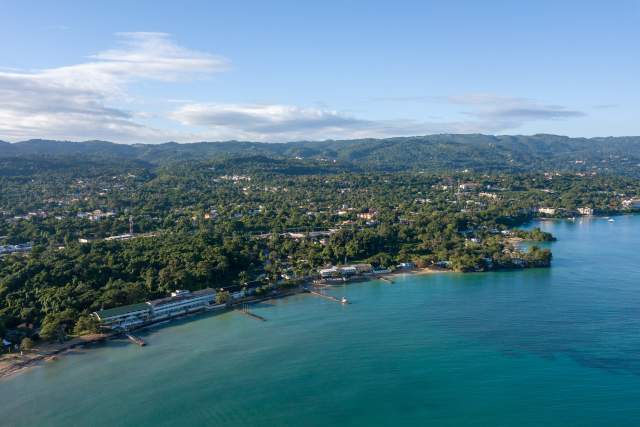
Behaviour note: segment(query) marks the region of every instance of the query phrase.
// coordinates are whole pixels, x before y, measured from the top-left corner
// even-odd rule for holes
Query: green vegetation
[[[538,136],[525,140],[475,136],[444,136],[373,141],[368,151],[359,142],[315,144],[305,143],[254,146],[250,143],[112,147],[109,143],[70,144],[39,141],[0,147],[0,211],[0,246],[33,242],[32,251],[0,254],[0,322],[17,345],[24,336],[55,340],[98,331],[90,312],[165,296],[172,290],[258,284],[258,294],[313,276],[323,266],[364,261],[383,268],[411,261],[422,267],[440,267],[464,272],[549,266],[551,251],[533,246],[524,252],[511,244],[512,237],[547,243],[554,237],[537,229],[523,231],[516,228],[535,218],[542,207],[554,210],[552,216],[576,216],[578,208],[591,207],[597,215],[629,210],[623,202],[640,194],[640,184],[624,165],[621,174],[579,172],[575,162],[564,172],[515,167],[526,159],[522,158],[503,170],[483,155],[486,143],[516,159],[513,149],[538,152],[545,146]],[[411,161],[403,171],[396,162],[403,152],[386,159],[387,148],[395,153],[403,140],[409,153],[419,146],[424,160],[432,148],[451,143],[435,163],[424,162],[427,173]],[[467,164],[456,159],[458,150],[473,151],[477,168],[467,172],[459,169]],[[549,137],[560,146],[555,161],[583,142]],[[623,139],[607,145],[613,150],[638,141]],[[217,299],[220,304],[229,301],[229,292],[220,292]],[[134,234],[117,240],[107,238],[129,232],[130,225]],[[226,158],[208,158],[225,151]],[[294,153],[306,159],[286,158]],[[479,141],[479,146],[471,150],[469,144]],[[322,155],[337,162],[322,160]]]
[[[76,156],[84,160],[98,160],[137,161],[158,165],[189,161],[213,160],[259,156],[282,159],[302,158],[329,164],[336,163],[352,169],[386,171],[424,170],[432,172],[448,172],[466,169],[476,172],[504,172],[514,173],[553,170],[563,172],[592,172],[640,176],[640,137],[576,138],[544,134],[528,136],[498,136],[474,134],[466,135],[443,134],[439,135],[375,139],[328,141],[304,141],[287,143],[223,142],[205,142],[192,144],[124,145],[98,141],[71,143],[55,141],[34,140],[16,144],[0,143],[0,157],[20,158],[38,156],[49,158]]]

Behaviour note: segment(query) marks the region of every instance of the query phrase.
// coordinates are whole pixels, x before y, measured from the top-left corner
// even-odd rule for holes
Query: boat
[[[609,217],[608,222],[615,222],[615,219],[611,218],[610,219]]]
[[[343,304],[347,304],[349,303],[346,297],[342,297],[341,302]]]

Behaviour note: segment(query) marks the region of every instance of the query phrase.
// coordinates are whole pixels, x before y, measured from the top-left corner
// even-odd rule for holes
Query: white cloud
[[[333,110],[317,108],[305,108],[287,105],[259,104],[237,104],[187,103],[173,112],[170,117],[187,126],[204,128],[197,134],[200,139],[214,140],[229,139],[241,139],[261,141],[287,141],[305,139],[337,139],[417,135],[440,133],[498,133],[517,128],[531,121],[582,117],[584,113],[557,106],[542,105],[523,98],[511,98],[492,95],[465,95],[448,97],[421,97],[432,102],[471,106],[471,111],[461,112],[462,118],[458,120],[367,120]],[[400,100],[396,98],[387,100]]]
[[[203,133],[213,139],[245,139],[277,141],[299,139],[326,139],[366,130],[374,125],[372,122],[355,118],[332,110],[282,105],[256,104],[241,105],[235,104],[213,104],[194,103],[185,105],[173,112],[171,117],[184,125],[202,127],[207,130]]]
[[[161,138],[163,133],[145,126],[135,121],[135,114],[108,106],[115,101],[127,99],[127,85],[139,80],[151,80],[172,81],[188,75],[213,73],[226,69],[227,63],[224,59],[209,54],[193,51],[177,45],[165,33],[119,33],[119,48],[102,52],[92,56],[88,62],[69,66],[27,72],[15,71],[0,71],[0,136],[9,139],[19,139],[37,137],[71,139],[111,138],[121,141],[147,140]]]
[[[522,97],[512,97],[483,93],[468,94],[447,96],[417,96],[376,98],[375,101],[407,102],[441,104],[445,104],[449,106],[464,106],[469,109],[457,112],[462,118],[447,122],[441,122],[439,126],[449,130],[444,132],[498,133],[516,130],[533,122],[555,120],[563,120],[584,117],[587,113],[558,105],[546,104],[536,100]]]
[[[582,112],[555,105],[549,105],[525,98],[506,97],[489,94],[471,94],[456,96],[435,96],[378,98],[385,101],[444,104],[466,110],[446,115],[432,108],[424,109],[424,119],[369,120],[329,108],[271,104],[227,104],[194,102],[188,99],[166,99],[164,107],[176,109],[167,116],[161,117],[148,111],[130,111],[122,106],[130,100],[129,89],[139,81],[171,82],[189,77],[206,76],[228,69],[228,63],[224,58],[188,49],[175,43],[169,35],[162,33],[136,32],[118,34],[118,47],[92,55],[85,62],[67,66],[30,71],[0,68],[0,139],[17,140],[32,138],[73,139],[107,139],[119,142],[146,142],[244,139],[260,141],[285,141],[307,139],[336,139],[399,136],[441,133],[498,133],[516,129],[535,121],[568,119],[584,116]],[[173,130],[158,129],[144,123],[153,121]],[[434,118],[434,112],[456,118],[449,120]],[[176,121],[185,126],[179,130]]]

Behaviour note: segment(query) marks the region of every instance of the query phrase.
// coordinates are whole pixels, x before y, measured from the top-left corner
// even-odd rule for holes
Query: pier
[[[314,290],[310,290],[309,293],[313,295],[333,301],[342,304],[349,304],[349,302],[344,299],[340,299],[336,297],[320,292]]]
[[[244,314],[257,320],[259,320],[265,322],[267,321],[267,319],[261,316],[250,311],[247,303],[243,303],[239,311]]]
[[[141,338],[136,336],[129,333],[125,333],[125,336],[130,340],[141,347],[146,345],[145,341]]]

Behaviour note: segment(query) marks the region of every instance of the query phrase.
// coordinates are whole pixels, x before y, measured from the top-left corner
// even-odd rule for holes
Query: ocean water
[[[553,268],[499,273],[408,275],[397,277],[394,284],[378,281],[352,284],[329,291],[338,297],[345,295],[353,304],[345,306],[307,294],[258,305],[254,311],[268,319],[265,323],[233,312],[169,324],[141,333],[149,345],[142,348],[120,340],[75,353],[0,382],[0,426],[10,426],[416,426],[639,426],[640,418],[640,216],[622,216],[612,224],[603,219],[536,223],[560,238],[550,245],[554,253]]]

